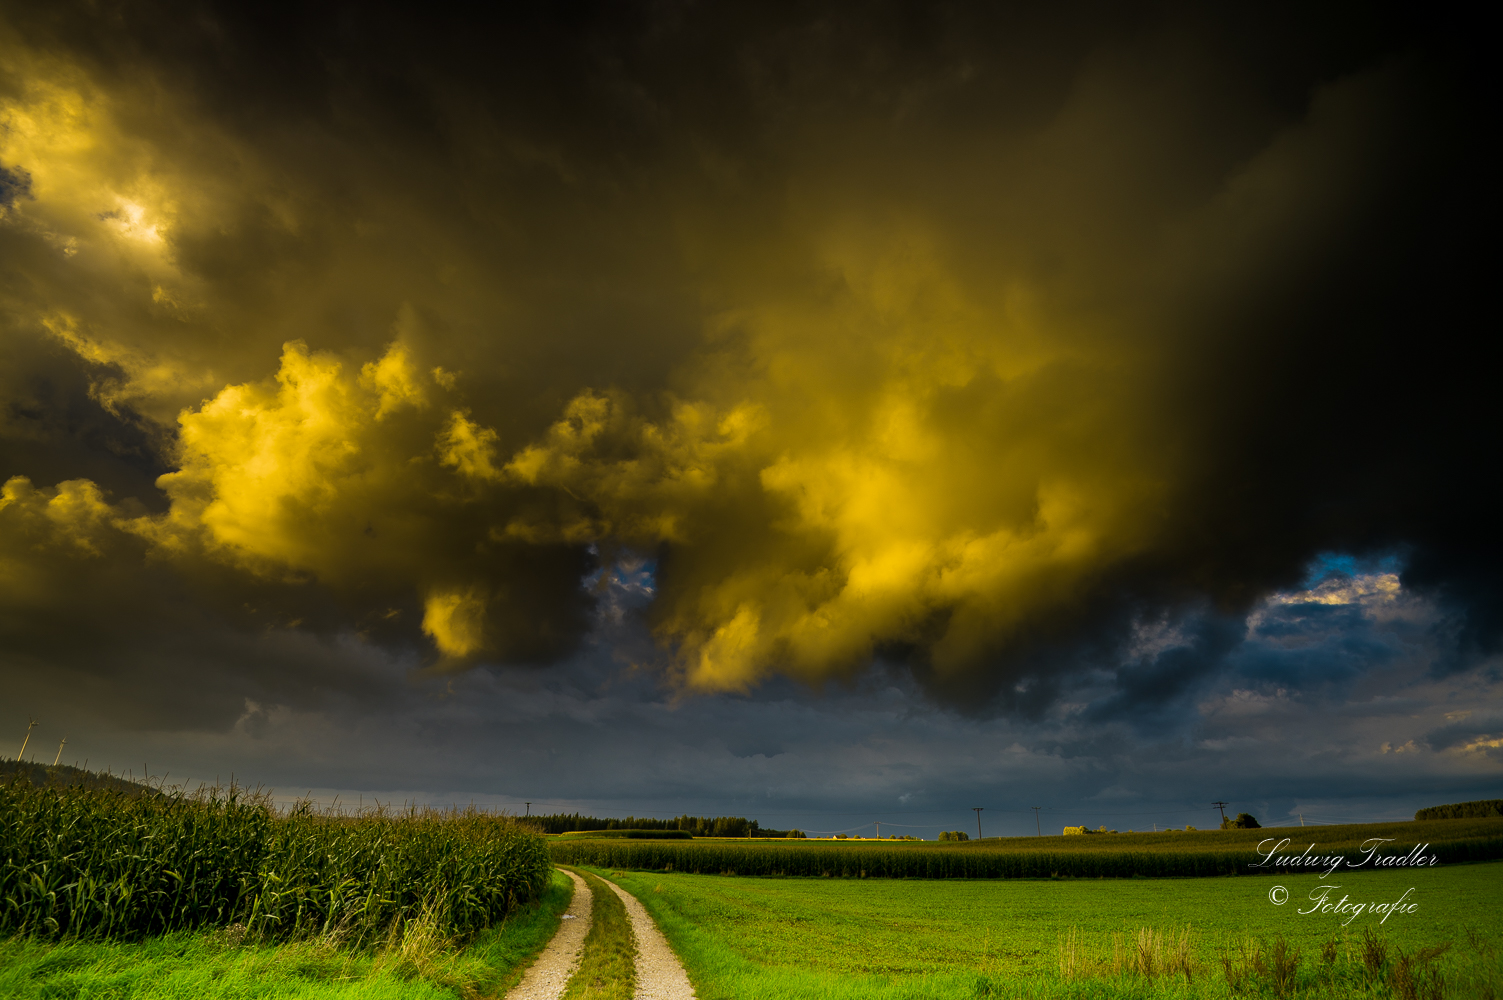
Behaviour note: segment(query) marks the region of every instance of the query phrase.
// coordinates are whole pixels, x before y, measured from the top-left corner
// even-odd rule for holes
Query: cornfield
[[[547,886],[550,864],[543,838],[509,819],[470,810],[366,810],[355,816],[315,811],[307,802],[280,813],[265,796],[234,788],[131,797],[113,791],[38,788],[18,781],[0,785],[0,934],[125,938],[216,926],[243,925],[245,933],[276,941],[322,933],[359,946],[400,932],[407,921],[421,917],[450,937],[463,938],[503,919],[513,907],[538,895]]]
[[[703,841],[589,840],[554,840],[548,846],[555,863],[626,869],[757,876],[799,876],[849,878],[1052,878],[1203,877],[1233,875],[1274,874],[1274,869],[1248,867],[1262,860],[1255,851],[1243,848],[1170,850],[1132,849],[1124,844],[1117,849],[1061,850],[1018,849],[1001,846],[932,844],[897,845],[799,841],[734,843]],[[1435,843],[1427,851],[1443,863],[1503,859],[1503,835]],[[1364,856],[1351,848],[1336,851],[1356,863]]]

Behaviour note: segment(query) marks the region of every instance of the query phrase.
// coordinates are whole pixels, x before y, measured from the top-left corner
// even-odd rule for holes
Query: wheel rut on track
[[[637,982],[634,1000],[695,1000],[695,992],[680,961],[640,901],[613,883],[605,881],[622,901],[631,920],[637,946],[636,970]]]
[[[562,869],[575,884],[574,895],[558,930],[516,987],[506,994],[506,1000],[559,1000],[581,963],[585,941],[593,921],[593,894],[587,882],[574,872]],[[695,1000],[695,992],[680,961],[642,904],[633,896],[607,880],[601,879],[621,900],[631,923],[636,946],[635,970],[637,983],[633,1000]]]

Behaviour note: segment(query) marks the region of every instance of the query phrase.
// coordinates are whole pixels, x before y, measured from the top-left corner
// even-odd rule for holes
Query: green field
[[[1291,990],[1303,996],[1406,996],[1394,974],[1401,955],[1413,957],[1424,947],[1450,941],[1452,948],[1427,967],[1410,964],[1409,980],[1419,998],[1437,971],[1444,978],[1443,996],[1494,996],[1503,991],[1497,948],[1503,929],[1503,864],[1493,863],[1403,871],[1347,872],[1327,881],[1312,873],[1257,879],[966,881],[774,879],[667,873],[611,873],[614,880],[643,901],[684,961],[701,1000],[945,1000],[983,996],[1142,997],[1226,997],[1232,992],[1223,958],[1249,975],[1236,984],[1248,995],[1275,995],[1272,949],[1279,937],[1300,952]],[[1413,886],[1417,912],[1392,916],[1385,925],[1365,914],[1344,927],[1331,915],[1299,915],[1311,888],[1336,883],[1358,900],[1395,900]],[[1388,951],[1374,982],[1362,960],[1363,935],[1370,930]],[[1145,941],[1149,957],[1158,954],[1151,976],[1135,970],[1140,932],[1146,928],[1158,939]],[[1165,975],[1187,928],[1188,980],[1181,969]],[[1267,896],[1275,883],[1290,889],[1290,900],[1280,907]],[[1073,933],[1073,977],[1062,974],[1062,947],[1068,960]],[[1334,962],[1322,961],[1322,949],[1333,941]],[[1249,941],[1261,948],[1254,960]]]

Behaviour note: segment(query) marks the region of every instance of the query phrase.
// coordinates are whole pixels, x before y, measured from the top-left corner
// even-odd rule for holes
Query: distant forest
[[[1482,800],[1424,808],[1416,812],[1415,819],[1422,820],[1472,818],[1480,818],[1503,816],[1503,800],[1496,799],[1492,800]]]
[[[621,818],[606,818],[562,813],[546,815],[530,815],[524,821],[536,825],[545,834],[557,834],[578,831],[629,829],[648,830],[684,830],[697,837],[762,837],[779,838],[786,837],[788,831],[762,829],[757,821],[739,817],[698,817],[685,815],[672,819],[640,818],[632,816]]]

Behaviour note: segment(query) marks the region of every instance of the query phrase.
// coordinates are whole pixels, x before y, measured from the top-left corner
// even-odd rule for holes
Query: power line
[[[843,830],[820,830],[811,828],[811,829],[804,831],[808,833],[827,834],[832,835],[842,833],[850,833],[859,830],[863,830],[866,826],[873,825],[870,821],[851,828],[847,828]]]

